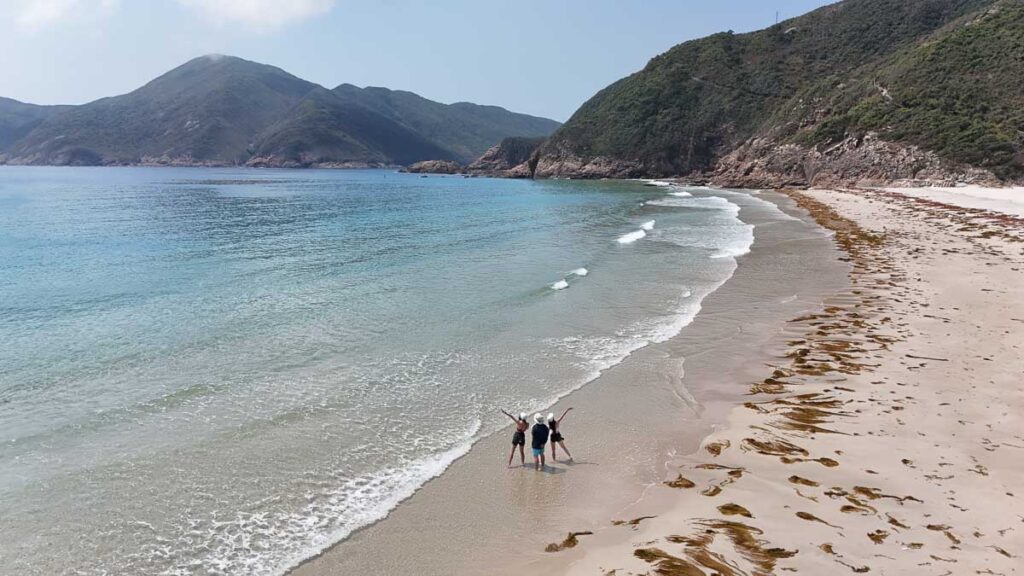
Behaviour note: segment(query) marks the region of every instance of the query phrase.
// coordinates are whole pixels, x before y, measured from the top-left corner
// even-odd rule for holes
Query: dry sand
[[[815,574],[1017,574],[1024,562],[1024,220],[884,191],[812,191],[791,194],[823,225],[831,229],[852,264],[851,289],[829,299],[819,312],[791,320],[773,365],[765,366],[762,380],[751,383],[749,402],[732,410],[728,426],[706,438],[698,452],[670,462],[665,484],[652,486],[640,500],[604,526],[580,526],[587,535],[569,537],[529,567],[546,573],[704,575],[792,573]]]
[[[1024,217],[1024,187],[993,188],[976,186],[963,186],[950,188],[938,187],[888,188],[884,190],[922,199],[926,199],[961,207],[968,208],[994,211],[1017,216]]]

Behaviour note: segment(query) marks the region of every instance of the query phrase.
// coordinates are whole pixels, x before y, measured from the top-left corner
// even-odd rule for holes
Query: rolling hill
[[[79,106],[41,107],[0,99],[0,163],[50,165],[189,165],[342,166],[406,164],[423,159],[471,160],[506,136],[547,136],[559,123],[497,108],[462,103],[445,105],[408,93],[377,88],[359,89],[346,84],[332,91],[273,67],[228,56],[213,55],[196,58],[127,94],[103,99]]]

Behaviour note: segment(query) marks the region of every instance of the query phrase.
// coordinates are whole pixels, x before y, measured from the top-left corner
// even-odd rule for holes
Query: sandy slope
[[[1024,566],[1024,221],[882,191],[837,192],[815,191],[793,194],[821,223],[832,229],[853,263],[852,289],[827,301],[822,310],[790,322],[775,365],[765,367],[764,381],[752,383],[750,401],[732,412],[729,426],[706,439],[700,452],[671,463],[666,485],[654,486],[618,519],[625,521],[564,542],[570,546],[552,553],[535,568],[553,573],[698,575],[705,574],[1017,574]]]

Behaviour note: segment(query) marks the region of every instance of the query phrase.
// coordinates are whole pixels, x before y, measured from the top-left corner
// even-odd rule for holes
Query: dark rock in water
[[[426,160],[414,163],[400,170],[402,172],[426,174],[459,174],[463,172],[463,167],[457,162],[449,160]]]

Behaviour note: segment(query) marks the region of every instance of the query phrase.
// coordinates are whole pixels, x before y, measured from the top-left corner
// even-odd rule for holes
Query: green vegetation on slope
[[[867,80],[861,80],[860,99],[846,104],[837,102],[837,111],[802,139],[816,144],[833,142],[845,135],[876,131],[889,140],[915,144],[954,161],[989,169],[1003,178],[1019,178],[1024,175],[1024,19],[1024,3],[1013,1],[999,4],[975,18],[889,59]]]
[[[323,164],[404,164],[427,159],[472,160],[506,136],[548,136],[559,124],[553,121],[515,113],[496,107],[462,103],[447,105],[429,101],[414,94],[378,88],[362,89],[344,85],[333,92],[270,66],[227,56],[214,55],[197,58],[163,75],[129,94],[103,99],[81,106],[41,107],[0,99],[0,163],[93,165],[141,163],[300,165]]]
[[[272,157],[276,163],[303,166],[344,162],[362,164],[408,164],[425,159],[452,159],[453,154],[410,128],[361,105],[348,102],[331,91],[318,87],[309,94],[282,120],[269,128],[263,135],[253,154],[259,162]]]
[[[964,139],[934,138],[931,126],[952,121],[946,118],[925,120],[918,102],[907,100],[905,108],[914,108],[913,113],[882,113],[882,108],[864,108],[848,119],[840,113],[861,104],[860,96],[881,96],[877,90],[867,95],[864,82],[851,87],[849,80],[868,77],[866,71],[885,72],[904,81],[906,97],[933,98],[925,85],[939,75],[961,76],[964,89],[959,97],[970,99],[971,56],[963,55],[958,34],[951,34],[949,42],[939,42],[957,57],[932,49],[933,66],[922,66],[919,44],[951,24],[993,4],[993,0],[846,0],[758,32],[739,35],[727,32],[682,44],[651,60],[644,69],[607,87],[585,104],[547,143],[542,152],[549,159],[577,157],[583,160],[606,158],[635,162],[649,175],[682,174],[710,169],[718,159],[751,137],[787,135],[835,115],[814,137],[801,136],[818,142],[843,136],[850,126],[881,130],[889,138],[918,142],[945,153],[965,144]],[[1001,52],[1020,63],[1019,27],[1002,38],[981,39],[975,53]],[[1000,90],[988,102],[990,116],[1000,115],[1010,102]],[[955,124],[983,122],[977,111],[966,112]],[[997,62],[988,59],[979,74],[999,73]],[[816,107],[816,100],[829,100],[841,109]],[[947,102],[933,108],[932,114],[945,115]],[[982,150],[962,153],[976,160]],[[996,48],[998,42],[1010,42],[1008,47]],[[967,138],[968,147],[980,139]],[[1007,3],[1017,8],[1019,0]]]
[[[66,110],[69,106],[42,106],[24,103],[14,100],[0,97],[0,152],[10,145],[30,132],[44,120],[50,116]]]
[[[347,84],[342,84],[333,90],[339,97],[375,111],[383,116],[411,128],[450,153],[433,159],[452,158],[464,163],[474,160],[505,137],[546,137],[556,130],[560,124],[552,120],[512,112],[496,106],[486,106],[463,102],[447,105],[426,99],[411,92],[375,87],[360,88]]]

